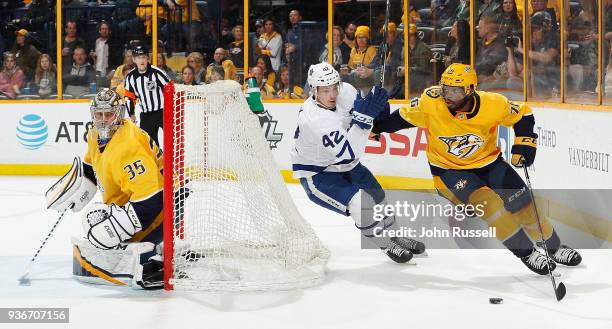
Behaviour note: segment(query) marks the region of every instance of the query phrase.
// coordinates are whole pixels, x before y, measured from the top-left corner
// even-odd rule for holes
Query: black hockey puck
[[[489,298],[489,302],[492,304],[501,304],[503,301],[503,299],[501,298]]]

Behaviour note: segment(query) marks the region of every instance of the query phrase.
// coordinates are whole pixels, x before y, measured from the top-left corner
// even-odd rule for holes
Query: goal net
[[[316,285],[324,279],[324,270],[329,254],[307,222],[303,219],[295,207],[273,158],[256,115],[250,111],[240,85],[233,81],[224,80],[208,85],[191,86],[169,84],[165,89],[164,120],[164,272],[167,289],[235,291],[289,289]]]

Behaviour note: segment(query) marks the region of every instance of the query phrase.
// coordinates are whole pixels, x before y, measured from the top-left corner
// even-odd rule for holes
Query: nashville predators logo
[[[482,137],[472,134],[467,134],[465,135],[448,137],[442,136],[438,137],[446,144],[448,148],[447,152],[461,159],[468,157],[475,153],[484,143]]]
[[[454,186],[456,191],[463,190],[467,185],[467,180],[463,179],[462,179],[458,181]]]

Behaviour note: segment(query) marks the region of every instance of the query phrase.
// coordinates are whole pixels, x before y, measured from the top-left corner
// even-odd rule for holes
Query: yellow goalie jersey
[[[98,135],[96,129],[91,129],[88,134],[88,147],[83,162],[92,166],[96,176],[98,187],[102,195],[103,203],[108,204],[114,203],[121,206],[128,202],[139,202],[149,198],[162,190],[163,186],[163,178],[161,172],[163,164],[163,153],[147,134],[128,119],[123,119],[123,123],[103,149],[98,145]]]
[[[425,90],[420,98],[413,98],[408,107],[404,106],[399,111],[402,118],[415,126],[427,128],[428,145],[427,152],[428,160],[431,165],[445,169],[472,169],[484,167],[497,159],[501,152],[497,145],[499,125],[512,126],[516,123],[525,115],[532,115],[529,106],[512,102],[501,94],[479,91],[475,91],[475,100],[473,108],[468,112],[454,112],[450,111],[441,95],[441,89],[438,85]]]

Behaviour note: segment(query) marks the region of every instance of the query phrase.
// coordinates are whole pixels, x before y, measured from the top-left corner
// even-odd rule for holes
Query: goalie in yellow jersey
[[[82,211],[82,222],[85,238],[73,238],[74,252],[74,276],[82,281],[107,284],[139,286],[152,289],[163,287],[161,255],[156,253],[156,248],[162,241],[163,180],[162,176],[163,154],[151,137],[125,117],[125,106],[119,95],[106,87],[95,95],[90,107],[94,127],[88,131],[88,145],[83,162],[77,157],[71,170],[47,192],[48,207],[60,211],[71,209],[76,212],[85,207],[96,193],[96,187],[100,191],[102,202],[94,202]]]
[[[505,162],[497,145],[499,125],[512,126],[517,137],[512,148],[511,164],[517,167],[529,166],[534,162],[537,144],[537,136],[533,131],[535,121],[531,110],[527,105],[513,102],[500,94],[476,90],[477,82],[476,72],[471,66],[456,63],[449,66],[442,75],[440,85],[425,89],[421,96],[411,100],[409,106],[404,106],[392,113],[378,117],[374,124],[373,133],[392,132],[411,127],[427,128],[428,145],[427,155],[435,187],[441,195],[456,204],[484,205],[482,218],[491,226],[496,228],[497,238],[531,270],[544,276],[555,268],[555,263],[576,267],[581,261],[581,256],[577,251],[561,243],[557,234],[548,219],[541,218],[543,233],[549,253],[554,261],[547,261],[547,257],[535,249],[534,242],[541,238],[529,191],[523,180],[509,164]]]

